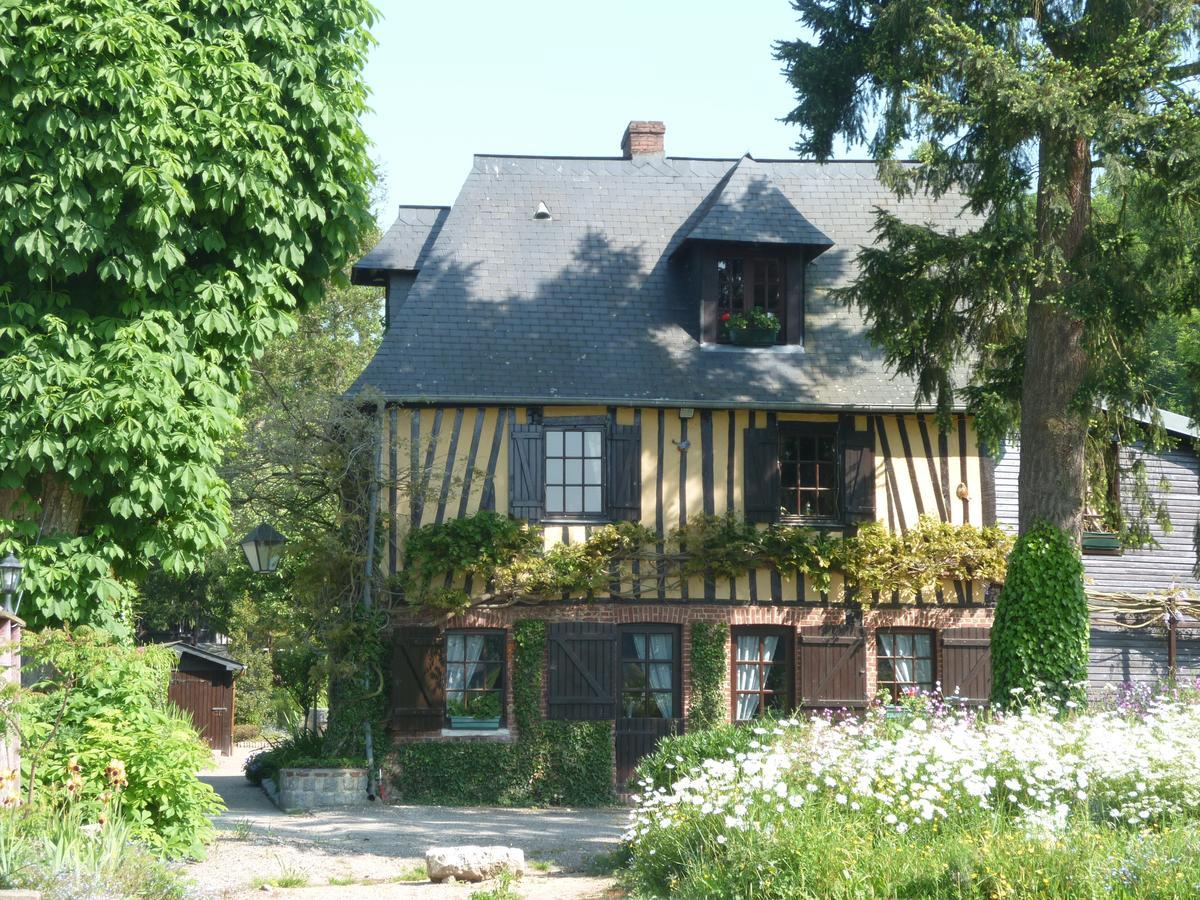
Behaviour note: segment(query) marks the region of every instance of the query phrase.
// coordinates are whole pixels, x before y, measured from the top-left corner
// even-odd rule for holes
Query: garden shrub
[[[279,770],[286,768],[362,768],[367,765],[364,757],[333,757],[324,753],[326,740],[324,735],[313,730],[298,729],[286,738],[267,749],[251,755],[244,764],[244,771],[248,780],[255,784],[260,784],[265,780],[276,780]]]
[[[514,805],[547,804],[591,807],[613,801],[613,775],[612,722],[546,721],[541,712],[547,628],[543,620],[522,620],[513,626],[515,648],[512,680],[517,741],[510,743],[495,741],[441,741],[397,744],[392,753],[394,798],[414,803]]]
[[[864,718],[783,720],[735,729],[750,742],[714,747],[717,729],[701,734],[689,749],[684,738],[669,742],[643,766],[642,775],[656,782],[641,795],[625,839],[630,858],[625,878],[634,895],[648,897],[1172,897],[1195,896],[1200,879],[1200,791],[1193,774],[1200,765],[1200,695],[1185,693],[1165,696],[1146,711],[1067,712],[1042,700],[1010,715],[951,710],[935,702],[900,722],[873,708]]]
[[[26,633],[21,647],[27,670],[42,672],[41,680],[22,692],[18,708],[21,723],[23,779],[35,800],[60,808],[70,806],[96,818],[112,790],[111,766],[122,765],[128,783],[120,795],[120,812],[134,836],[169,855],[198,855],[213,832],[209,817],[223,807],[214,790],[196,778],[198,771],[211,764],[211,750],[197,735],[189,717],[167,702],[167,687],[176,657],[170,649],[155,647],[133,648],[118,644],[102,632],[82,627]]]
[[[753,729],[762,727],[763,721],[752,723],[735,723],[723,722],[710,727],[664,738],[659,743],[655,751],[642,759],[638,766],[636,780],[642,786],[669,787],[680,777],[694,769],[706,760],[726,758],[731,752],[746,752],[757,738]]]
[[[1087,678],[1089,623],[1080,550],[1069,534],[1046,523],[1039,523],[1018,539],[1009,560],[1007,576],[997,606],[991,634],[992,702],[1000,707],[1018,703],[1042,690],[1063,700],[1082,701]]]
[[[691,656],[692,700],[688,712],[687,725],[689,730],[706,729],[725,721],[725,697],[722,689],[728,665],[727,650],[729,643],[729,629],[726,623],[696,622],[691,629]]]

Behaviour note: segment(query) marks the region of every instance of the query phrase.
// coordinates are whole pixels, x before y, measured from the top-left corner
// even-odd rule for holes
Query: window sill
[[[613,520],[606,518],[566,517],[543,517],[538,524],[547,525],[565,525],[578,526],[583,525],[600,526],[613,524]]]
[[[700,347],[702,352],[742,354],[789,355],[801,355],[805,353],[805,347],[800,344],[782,344],[769,347],[748,347],[729,344],[701,342]]]
[[[800,517],[782,517],[777,520],[777,524],[790,526],[807,528],[819,530],[845,530],[848,526],[843,522],[825,519],[812,519]]]
[[[498,729],[482,729],[442,728],[441,733],[441,738],[458,739],[464,738],[487,739],[502,741],[508,741],[512,739],[511,729],[505,727]]]

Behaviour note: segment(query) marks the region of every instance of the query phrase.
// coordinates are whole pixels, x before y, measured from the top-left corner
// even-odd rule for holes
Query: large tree
[[[126,630],[133,583],[155,559],[169,572],[183,573],[224,542],[229,512],[228,491],[218,474],[222,447],[238,427],[238,400],[251,362],[271,339],[293,329],[293,312],[316,301],[370,226],[368,144],[357,121],[366,101],[360,73],[369,43],[370,4],[365,0],[232,0],[218,4],[178,0],[15,0],[0,8],[0,552],[15,550],[26,563],[23,613],[35,621],[84,621]]]
[[[862,309],[891,366],[917,379],[920,400],[935,400],[944,412],[959,390],[990,440],[1018,431],[1021,445],[1019,522],[1022,536],[1044,523],[1078,541],[1086,491],[1085,454],[1091,411],[1104,406],[1112,417],[1154,406],[1152,326],[1166,316],[1186,314],[1197,307],[1195,226],[1200,184],[1200,106],[1192,81],[1200,70],[1192,51],[1200,5],[1179,0],[1036,0],[962,3],[955,0],[794,0],[793,6],[813,36],[776,45],[799,102],[788,118],[801,129],[800,152],[828,160],[838,141],[865,142],[898,193],[962,191],[969,216],[960,229],[942,232],[880,212],[877,243],[860,254],[861,272],[845,296]],[[1000,601],[1016,611],[1024,607],[1015,585]],[[1078,605],[1083,591],[1062,590],[1062,605]],[[914,166],[894,162],[901,153],[915,154]],[[1102,181],[1106,203],[1093,203]]]

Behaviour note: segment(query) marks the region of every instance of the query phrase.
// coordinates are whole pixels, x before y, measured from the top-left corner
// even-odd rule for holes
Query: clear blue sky
[[[373,111],[364,122],[385,182],[379,219],[387,226],[398,203],[451,205],[469,169],[473,153],[616,156],[624,127],[631,118],[664,120],[668,156],[738,156],[748,151],[760,158],[791,157],[797,130],[777,121],[794,107],[792,93],[771,53],[772,41],[801,34],[788,0],[608,0],[603,3],[539,0],[419,0],[377,0],[383,16],[373,30],[378,41],[366,69]]]

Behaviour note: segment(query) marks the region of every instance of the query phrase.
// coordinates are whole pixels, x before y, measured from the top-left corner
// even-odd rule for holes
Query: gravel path
[[[222,898],[265,896],[261,884],[280,881],[305,886],[270,888],[271,893],[290,898],[465,898],[480,885],[433,885],[423,878],[423,857],[427,847],[450,844],[502,844],[522,848],[527,860],[548,865],[548,871],[531,871],[513,887],[521,897],[555,899],[621,897],[611,878],[581,874],[592,858],[615,851],[627,814],[622,810],[539,810],[380,805],[364,809],[323,811],[307,814],[284,814],[241,775],[242,753],[231,757],[218,757],[217,768],[200,776],[223,796],[228,810],[214,819],[219,835],[205,860],[186,868],[203,895]]]

